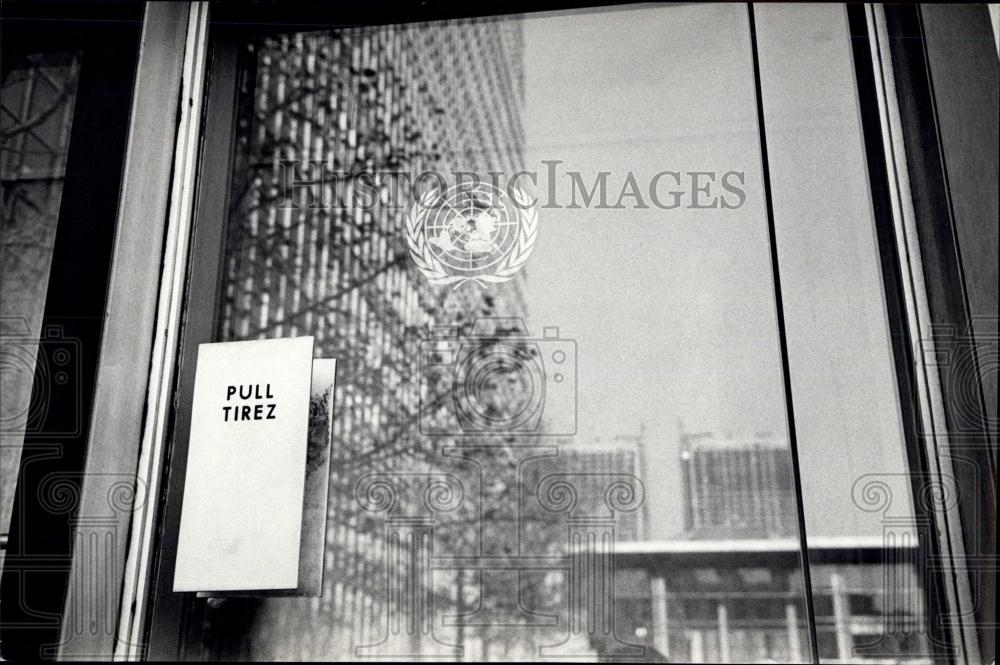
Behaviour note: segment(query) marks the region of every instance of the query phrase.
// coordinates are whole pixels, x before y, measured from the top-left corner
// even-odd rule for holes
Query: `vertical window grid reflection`
[[[390,559],[379,521],[359,510],[353,486],[362,475],[376,471],[442,468],[434,442],[419,435],[419,341],[434,324],[469,324],[474,318],[499,313],[524,315],[521,278],[481,295],[474,287],[443,291],[430,286],[412,265],[405,245],[403,200],[383,182],[374,207],[354,207],[351,177],[357,174],[464,170],[513,172],[522,167],[524,137],[520,114],[523,103],[522,38],[519,22],[460,21],[433,28],[403,26],[288,35],[258,40],[247,46],[257,72],[241,91],[247,112],[239,119],[238,139],[245,170],[233,183],[236,191],[227,242],[220,340],[315,335],[317,356],[338,358],[325,586],[321,598],[296,601],[228,601],[210,611],[206,644],[213,657],[333,659],[354,657],[358,646],[377,643],[388,628],[391,640],[405,640],[415,618],[403,599],[392,596],[384,607],[387,573],[399,586],[423,586],[425,581],[407,579],[408,561]],[[457,598],[455,574],[426,588],[437,608],[468,604],[474,599]],[[403,558],[420,554],[411,544],[402,544]],[[231,622],[240,615],[247,622],[235,630]]]

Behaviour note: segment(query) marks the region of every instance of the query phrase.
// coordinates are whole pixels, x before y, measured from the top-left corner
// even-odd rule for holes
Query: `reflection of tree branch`
[[[249,332],[249,338],[264,336],[269,332],[281,326],[289,324],[300,319],[309,313],[317,314],[323,306],[336,301],[352,291],[375,279],[380,274],[400,265],[409,260],[408,253],[397,253],[392,260],[381,266],[374,272],[354,280],[332,295],[308,304],[280,320],[272,321],[267,325]]]
[[[275,224],[273,229],[268,229],[263,234],[259,228],[255,233],[248,225],[244,219],[237,228],[243,238],[249,238],[261,256],[258,260],[281,260],[280,254],[283,249],[287,249],[291,255],[300,250],[297,235],[302,225],[308,229],[314,225],[313,220],[305,220],[286,227],[280,224]],[[377,237],[392,239],[397,238],[397,232],[379,227],[372,222],[352,223],[354,221],[331,218],[331,225],[335,231],[345,228],[350,224],[352,238],[347,240],[343,231],[318,239],[327,241],[330,247],[341,251],[365,245]]]

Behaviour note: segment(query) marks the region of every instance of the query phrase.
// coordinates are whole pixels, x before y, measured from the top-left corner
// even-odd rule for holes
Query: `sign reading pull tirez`
[[[199,346],[183,504],[173,589],[177,591],[237,591],[294,590],[298,586],[314,340],[311,336],[298,338],[207,344]]]

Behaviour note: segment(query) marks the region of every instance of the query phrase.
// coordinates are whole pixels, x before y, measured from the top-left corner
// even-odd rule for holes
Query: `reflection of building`
[[[348,174],[405,174],[411,178],[423,172],[512,173],[522,168],[524,138],[520,115],[523,102],[521,25],[516,21],[472,20],[429,26],[416,24],[293,34],[258,39],[253,46],[255,81],[244,91],[232,214],[229,220],[219,338],[225,340],[314,335],[317,355],[338,359],[327,558],[322,598],[261,602],[237,632],[227,634],[228,610],[214,611],[206,640],[255,659],[287,658],[314,659],[354,658],[358,646],[377,642],[406,609],[385,603],[387,555],[382,531],[384,519],[360,511],[353,490],[358,479],[371,471],[417,471],[450,467],[438,454],[437,442],[419,435],[419,343],[433,325],[468,323],[480,316],[524,316],[521,276],[485,291],[471,284],[458,288],[434,287],[416,270],[407,252],[403,218],[411,191],[388,178],[373,206],[358,206]],[[396,634],[401,652],[419,654],[420,647]],[[435,598],[446,612],[447,599]]]
[[[692,662],[799,662],[809,659],[804,592],[789,452],[786,442],[767,435],[723,439],[707,434],[682,434],[680,452],[685,514],[685,538],[660,542],[621,542],[616,549],[616,634],[640,640],[648,647],[647,659]],[[918,663],[930,662],[919,554],[915,546],[888,546],[886,538],[827,538],[812,536],[809,540],[809,556],[820,658],[855,662]]]
[[[683,492],[685,534],[691,538],[754,537],[771,537],[795,534],[797,526],[790,456],[787,442],[765,433],[743,438],[718,438],[709,433],[682,433],[680,451]]]
[[[701,540],[622,543],[616,548],[616,634],[639,639],[648,647],[647,659],[687,662],[805,662],[809,657],[798,540],[794,538],[731,540]],[[848,660],[852,662],[931,663],[929,647],[923,628],[926,618],[917,549],[910,547],[886,547],[881,537],[869,539],[847,538],[814,538],[809,545],[820,658],[827,660]]]
[[[545,458],[529,467],[530,473],[525,479],[525,487],[538,487],[548,474],[565,474],[570,477],[581,504],[581,512],[593,515],[606,513],[604,492],[611,479],[632,476],[643,479],[641,437],[621,437],[609,442],[595,441],[583,444],[563,445],[559,447],[558,456]],[[643,510],[620,513],[615,518],[615,532],[617,541],[633,541],[642,540],[647,536]]]

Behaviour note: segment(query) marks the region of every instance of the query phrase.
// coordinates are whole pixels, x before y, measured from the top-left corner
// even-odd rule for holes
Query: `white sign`
[[[173,590],[178,591],[214,591],[293,590],[298,587],[300,543],[303,515],[313,344],[312,337],[200,345],[198,354],[185,486]]]

